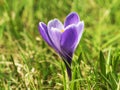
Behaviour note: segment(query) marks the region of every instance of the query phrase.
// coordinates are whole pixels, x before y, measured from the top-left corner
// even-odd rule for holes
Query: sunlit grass
[[[120,90],[120,29],[120,14],[119,10],[120,2],[119,0],[64,0],[18,0],[0,0],[0,89],[3,90],[15,89],[19,89],[26,90],[24,89],[43,90]],[[38,27],[38,22],[42,21],[47,23],[50,20],[54,18],[58,18],[63,22],[67,14],[72,11],[77,12],[80,16],[81,20],[83,20],[85,24],[85,29],[79,45],[74,55],[72,66],[72,72],[73,76],[71,81],[69,81],[66,72],[64,64],[61,59],[54,50],[45,43],[39,34]]]

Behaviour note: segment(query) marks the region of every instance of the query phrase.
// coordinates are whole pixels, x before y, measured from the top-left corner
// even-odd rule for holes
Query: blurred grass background
[[[16,90],[18,89],[27,90],[25,89],[32,90],[74,90],[120,90],[120,1],[118,0],[0,0],[0,90]],[[49,47],[43,40],[40,35],[38,29],[38,23],[41,21],[46,23],[53,18],[57,18],[63,22],[64,22],[66,16],[73,11],[77,12],[82,20],[84,21],[85,25],[85,29],[80,43],[74,55],[72,73],[73,71],[73,79],[70,83],[65,83],[64,79],[65,79],[61,65],[61,60],[54,50]],[[69,87],[65,86],[69,85]]]

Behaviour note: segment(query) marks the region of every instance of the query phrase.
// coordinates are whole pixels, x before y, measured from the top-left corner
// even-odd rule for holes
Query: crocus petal
[[[48,30],[48,33],[51,39],[51,40],[55,47],[54,49],[59,53],[61,51],[60,46],[60,44],[61,32],[57,31],[59,30],[55,28],[51,28],[51,30]]]
[[[75,50],[79,43],[83,32],[84,30],[84,22],[82,21],[83,22],[79,22],[76,27],[77,29],[78,39],[74,48],[74,50]]]
[[[45,24],[42,22],[40,22],[38,28],[41,35],[44,40],[52,47],[53,47],[53,46],[50,39],[48,35],[48,30],[46,24]]]
[[[80,20],[80,19],[77,13],[73,12],[69,14],[66,18],[64,25],[64,27],[66,27],[71,24],[77,24]]]
[[[55,48],[54,48],[59,54],[61,52],[60,43],[61,34],[63,33],[60,31],[64,29],[62,28],[64,28],[62,23],[57,19],[55,19],[48,22],[48,33],[53,44],[54,44]]]
[[[66,28],[61,37],[60,43],[61,47],[61,49],[67,53],[73,53],[74,49],[75,46],[77,41],[78,41],[78,35],[76,26],[73,24],[71,25],[70,26]]]
[[[64,27],[62,23],[57,19],[54,19],[48,22],[48,30],[51,30],[51,28],[58,28],[56,29],[60,30],[64,29]]]

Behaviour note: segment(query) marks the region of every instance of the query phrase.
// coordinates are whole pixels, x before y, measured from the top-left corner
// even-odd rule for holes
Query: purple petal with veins
[[[61,52],[60,43],[61,34],[62,34],[61,30],[64,28],[62,23],[57,19],[55,19],[48,22],[48,33],[52,42],[54,45],[57,52],[60,53]]]
[[[41,35],[44,40],[52,47],[53,47],[53,46],[50,39],[48,34],[48,30],[46,24],[45,24],[42,22],[40,22],[38,28]]]
[[[66,26],[73,24],[78,24],[76,23],[80,22],[80,19],[77,13],[73,12],[69,14],[66,18],[64,25],[64,27],[68,27]]]

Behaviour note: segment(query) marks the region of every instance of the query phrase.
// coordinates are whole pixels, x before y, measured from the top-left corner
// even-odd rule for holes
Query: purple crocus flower
[[[67,71],[70,81],[71,79],[71,68],[70,68],[72,60],[73,54],[81,38],[83,32],[84,26],[84,22],[82,21],[80,21],[80,19],[77,13],[73,12],[71,13],[67,16],[65,21],[64,24],[64,25],[57,19],[50,20],[47,26],[45,23],[41,22],[39,22],[39,30],[42,37],[52,48],[54,48],[57,53],[59,53],[59,54],[62,58],[66,66]]]

